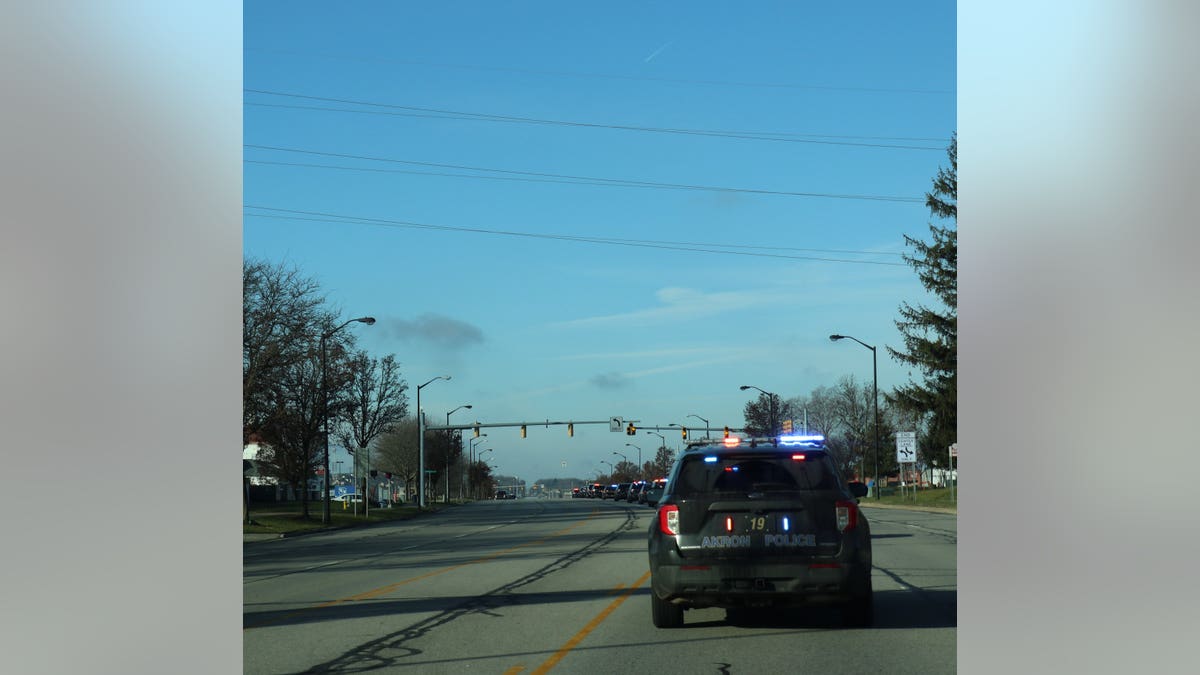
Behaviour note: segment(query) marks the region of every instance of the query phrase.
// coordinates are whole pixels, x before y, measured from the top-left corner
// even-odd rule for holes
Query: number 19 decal
[[[750,526],[751,530],[761,531],[766,529],[767,518],[760,516],[750,518]]]

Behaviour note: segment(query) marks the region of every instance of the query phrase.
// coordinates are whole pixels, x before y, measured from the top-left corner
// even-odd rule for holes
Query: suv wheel
[[[658,628],[677,628],[683,626],[683,606],[659,599],[655,593],[651,591],[650,596],[651,600],[653,624]]]
[[[874,622],[874,606],[872,589],[868,571],[868,577],[865,583],[865,593],[856,594],[846,605],[843,610],[844,616],[844,624],[851,627],[870,627]]]

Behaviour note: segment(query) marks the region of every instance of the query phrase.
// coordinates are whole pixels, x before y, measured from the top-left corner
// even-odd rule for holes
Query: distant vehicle
[[[364,501],[361,495],[355,494],[346,494],[331,498],[331,502],[339,502],[352,505],[357,504],[362,505]],[[384,504],[378,500],[372,500],[369,506],[376,507],[380,507]]]
[[[594,483],[589,486],[589,492],[588,496],[591,498],[602,498],[603,494],[604,488],[603,484],[599,483]]]
[[[688,446],[673,468],[648,533],[648,552],[651,575],[651,617],[656,628],[682,627],[685,609],[719,607],[729,610],[824,603],[841,605],[845,624],[866,627],[874,622],[870,525],[856,502],[867,493],[865,484],[845,481],[825,449],[822,436],[784,436],[772,439],[706,441]]]
[[[645,485],[645,481],[636,481],[631,483],[626,494],[625,500],[630,503],[636,503],[638,495]]]
[[[580,487],[576,487],[572,489],[572,498],[582,498],[584,495]]]
[[[613,484],[603,488],[602,499],[615,499],[615,495],[617,490],[617,484]]]
[[[652,481],[646,483],[643,490],[638,496],[638,503],[652,507],[656,507],[662,495],[666,485],[666,478]]]
[[[509,499],[507,491],[503,490],[498,490],[495,495],[495,500],[500,500]]]
[[[616,490],[613,496],[613,500],[626,500],[628,493],[630,487],[630,483],[620,483],[616,486]]]

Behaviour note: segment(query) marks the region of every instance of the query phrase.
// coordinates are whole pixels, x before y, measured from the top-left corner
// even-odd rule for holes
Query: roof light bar
[[[823,435],[784,435],[779,437],[780,444],[786,446],[809,446],[816,447],[824,444],[825,439]]]

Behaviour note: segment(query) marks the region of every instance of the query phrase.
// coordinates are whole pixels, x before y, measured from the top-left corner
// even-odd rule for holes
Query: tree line
[[[260,472],[292,485],[302,494],[304,515],[308,517],[308,482],[323,465],[327,431],[330,448],[343,447],[365,466],[363,449],[371,448],[370,466],[379,474],[390,473],[408,486],[415,485],[418,469],[417,420],[409,411],[408,386],[394,353],[376,357],[358,348],[354,333],[341,320],[340,311],[330,306],[317,281],[294,266],[248,258],[243,261],[243,444],[259,443]],[[488,465],[463,466],[460,433],[426,431],[426,466],[438,472],[428,476],[431,491],[440,486],[446,494],[466,491],[464,477],[469,476],[474,487],[492,481]],[[370,480],[364,473],[356,489],[364,492]],[[444,490],[447,477],[451,480],[450,490]]]

